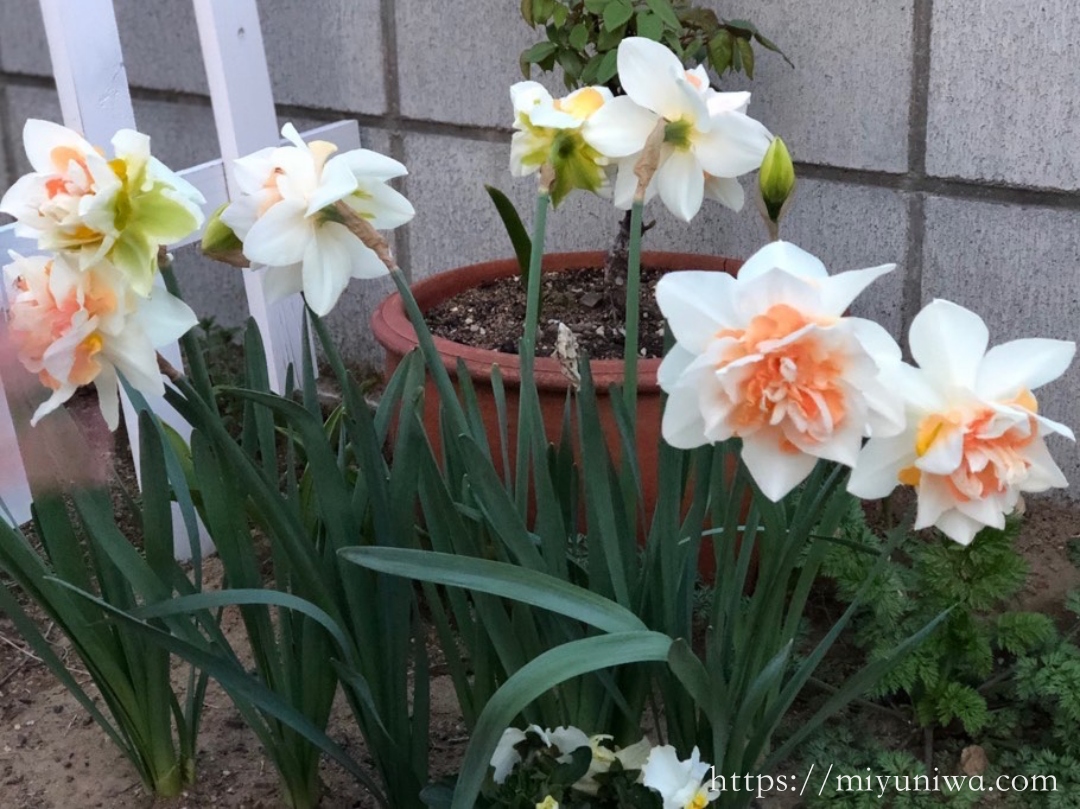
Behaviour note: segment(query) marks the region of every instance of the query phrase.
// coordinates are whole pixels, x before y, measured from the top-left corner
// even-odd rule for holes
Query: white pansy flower
[[[709,764],[701,761],[698,747],[694,748],[689,759],[680,760],[674,747],[670,745],[654,747],[642,769],[642,784],[659,793],[663,802],[663,809],[703,809],[715,798],[706,787],[705,778],[711,768]]]

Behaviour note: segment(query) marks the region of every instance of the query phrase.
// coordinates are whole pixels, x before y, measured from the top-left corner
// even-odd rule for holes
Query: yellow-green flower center
[[[667,123],[664,132],[664,142],[670,144],[676,148],[681,150],[685,150],[689,148],[691,144],[691,137],[694,127],[691,121],[684,119]]]

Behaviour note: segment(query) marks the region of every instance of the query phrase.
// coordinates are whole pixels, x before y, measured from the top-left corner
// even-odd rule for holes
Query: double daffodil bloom
[[[3,269],[11,291],[9,330],[21,363],[54,392],[34,413],[32,425],[67,401],[79,387],[93,383],[97,390],[101,412],[110,429],[117,428],[119,420],[119,374],[135,388],[147,395],[164,395],[164,384],[158,366],[156,349],[174,341],[196,324],[198,320],[188,306],[161,287],[154,287],[149,298],[138,297],[119,269],[105,261],[81,270],[65,255],[25,258],[13,253],[12,262]]]
[[[17,234],[35,239],[42,250],[74,253],[80,271],[108,260],[123,275],[137,294],[147,296],[152,291],[159,247],[185,238],[203,223],[201,193],[150,155],[150,138],[132,130],[121,130],[111,139],[115,157],[109,160],[76,132],[45,120],[29,119],[23,130],[24,148],[34,171],[20,178],[0,200],[0,210],[17,219]]]
[[[511,142],[510,168],[513,176],[520,177],[534,174],[546,163],[552,164],[555,178],[550,189],[553,204],[557,205],[575,188],[602,194],[607,186],[606,166],[609,162],[606,156],[589,144],[582,135],[582,127],[595,113],[612,100],[612,93],[603,86],[584,87],[561,99],[554,99],[542,85],[533,81],[524,81],[511,86],[511,98],[515,111],[514,132]]]
[[[335,155],[336,145],[322,141],[305,143],[291,123],[284,126],[281,133],[293,145],[264,149],[235,161],[236,179],[244,195],[227,206],[219,217],[243,242],[243,254],[251,263],[268,267],[267,290],[271,301],[302,291],[310,308],[321,317],[332,309],[352,278],[373,278],[389,272],[379,255],[347,227],[344,213],[360,217],[376,229],[392,229],[410,220],[416,212],[406,198],[386,184],[388,180],[407,174],[403,164],[367,149],[358,149]]]
[[[735,278],[722,273],[684,272],[667,274],[657,285],[657,301],[677,341],[659,367],[659,384],[669,395],[662,421],[662,435],[671,446],[689,448],[741,437],[743,461],[764,494],[775,502],[808,477],[819,458],[854,466],[865,435],[895,435],[904,428],[902,404],[885,383],[901,359],[900,348],[882,327],[869,320],[843,316],[852,302],[869,284],[894,268],[892,264],[830,276],[820,260],[788,242],[773,242],[751,256]]]
[[[706,194],[737,210],[743,203],[743,192],[734,178],[758,168],[773,138],[765,127],[745,114],[749,93],[720,93],[711,89],[703,66],[687,71],[676,55],[663,45],[642,37],[626,37],[618,48],[618,77],[627,95],[612,99],[589,118],[583,130],[586,141],[602,154],[619,162],[619,176],[616,182],[615,204],[629,208],[637,183],[632,170],[653,131],[662,126],[664,131],[659,164],[645,199],[657,192],[666,206],[679,218],[689,222],[699,210]]]
[[[979,315],[945,300],[935,300],[921,311],[912,322],[909,337],[911,353],[919,368],[904,364],[895,371],[894,393],[905,402],[908,427],[896,437],[872,438],[859,455],[848,489],[861,498],[882,498],[900,484],[912,485],[919,495],[915,528],[934,526],[959,543],[967,546],[982,527],[1004,528],[1005,516],[1015,509],[1020,494],[1067,486],[1067,481],[1046,448],[1044,436],[1053,432],[1074,439],[1072,430],[1039,414],[1033,390],[1063,375],[1075,355],[1074,342],[1045,339],[1025,339],[1008,342],[987,350],[990,333]]]

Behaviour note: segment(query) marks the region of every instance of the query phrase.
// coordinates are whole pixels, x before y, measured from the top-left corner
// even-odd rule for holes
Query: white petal
[[[676,386],[683,374],[697,357],[677,342],[668,352],[663,359],[657,373],[658,385],[666,392],[671,392]]]
[[[494,769],[493,779],[496,784],[500,784],[504,782],[512,770],[521,760],[520,754],[513,748],[526,738],[526,733],[516,728],[507,728],[503,733],[492,757],[490,764]]]
[[[928,527],[938,522],[942,515],[955,507],[955,499],[951,493],[944,478],[935,475],[923,474],[917,488],[917,512],[914,526],[916,530]]]
[[[163,395],[165,391],[161,374],[158,366],[156,352],[145,334],[136,326],[129,326],[125,331],[124,337],[108,341],[103,353],[116,369],[117,373],[136,389],[147,395]]]
[[[745,113],[751,97],[751,92],[714,92],[706,94],[707,105],[710,115],[717,115],[724,112],[734,112]]]
[[[593,114],[582,126],[582,134],[587,143],[608,158],[621,158],[640,152],[644,147],[649,136],[656,127],[660,119],[656,114],[636,103],[627,96],[619,96],[607,103]]]
[[[301,265],[297,263],[278,267],[269,267],[265,269],[264,282],[264,289],[268,303],[274,303],[302,291],[303,285]]]
[[[306,213],[309,216],[338,201],[353,193],[358,187],[357,178],[343,162],[332,165],[328,163],[323,169],[318,188],[314,192],[309,199]]]
[[[960,426],[942,422],[939,431],[923,455],[916,461],[916,465],[920,470],[937,475],[949,475],[959,467],[963,458],[964,450],[964,429]]]
[[[828,271],[820,260],[808,252],[790,242],[774,241],[764,246],[750,257],[742,266],[738,275],[740,282],[751,280],[775,268],[781,268],[793,275],[811,279],[818,278],[823,279],[829,277]]]
[[[964,546],[970,545],[976,535],[985,525],[957,510],[943,512],[933,524],[950,538]]]
[[[234,177],[239,188],[245,194],[253,194],[261,190],[266,184],[273,173],[275,165],[273,158],[277,150],[277,147],[267,147],[233,161],[233,167]]]
[[[366,254],[374,253],[367,248],[344,226],[335,222],[326,222],[319,227],[304,256],[302,269],[303,289],[307,303],[316,314],[324,317],[331,310],[355,273],[369,270],[370,264]],[[383,267],[383,274],[388,271]]]
[[[738,298],[734,301],[739,318],[744,324],[776,304],[786,304],[800,311],[814,313],[817,307],[818,288],[813,279],[791,274],[786,269],[774,268],[745,282],[741,272],[737,282]]]
[[[1005,515],[999,505],[999,497],[989,497],[985,498],[957,502],[956,509],[959,513],[976,521],[982,526],[989,526],[1000,530],[1005,527]]]
[[[616,178],[613,189],[613,202],[616,207],[622,210],[628,210],[632,207],[638,184],[638,179],[634,170],[641,153],[636,153],[618,161]],[[650,184],[646,194],[646,203],[655,195],[655,175],[653,180]]]
[[[705,196],[718,202],[736,212],[741,210],[745,201],[745,193],[738,179],[712,176],[707,174],[705,178],[704,191]]]
[[[107,426],[110,431],[115,431],[119,425],[119,381],[115,370],[112,366],[105,364],[93,383],[96,389],[100,411]]]
[[[1063,488],[1068,486],[1068,482],[1063,473],[1051,455],[1043,439],[1039,438],[1029,446],[1024,456],[1031,464],[1027,477],[1019,488],[1025,492],[1041,492],[1053,488]]]
[[[366,149],[355,149],[333,156],[326,164],[327,169],[333,163],[342,163],[360,180],[384,181],[407,175],[408,171],[406,167],[398,161],[374,151]]]
[[[529,114],[533,108],[541,104],[550,104],[553,100],[551,95],[545,87],[536,81],[524,81],[513,84],[510,89],[511,101],[515,112]]]
[[[705,433],[705,426],[700,407],[698,389],[689,385],[681,385],[671,390],[665,404],[662,422],[662,436],[670,446],[682,449],[691,449],[708,443]]]
[[[288,122],[283,125],[281,132],[282,138],[288,141],[296,147],[302,149],[307,149],[307,145],[301,137],[293,123]]]
[[[31,427],[36,426],[40,420],[63,405],[68,400],[73,396],[77,389],[75,385],[62,384],[60,387],[53,391],[49,398],[36,409],[31,419],[30,423]]]
[[[177,340],[199,323],[195,314],[185,302],[169,293],[163,288],[155,287],[149,299],[143,301],[138,311],[138,319],[147,337],[155,348],[160,348]]]
[[[675,92],[675,77],[684,74],[683,65],[675,54],[662,44],[643,37],[627,37],[619,44],[617,58],[619,81],[627,95],[637,103],[659,114],[671,106]]]
[[[728,112],[712,117],[709,131],[702,131],[694,142],[694,150],[706,171],[716,176],[735,177],[758,169],[772,141],[772,134],[761,123],[741,113]]]
[[[872,283],[879,278],[895,269],[896,264],[887,264],[871,268],[843,272],[832,276],[822,282],[822,302],[828,312],[838,316],[842,315],[856,298]]]
[[[407,223],[415,216],[415,209],[407,198],[391,187],[381,182],[361,183],[358,194],[346,198],[346,202],[369,221],[372,226],[379,230],[390,230]]]
[[[911,433],[885,438],[873,438],[864,445],[852,470],[847,488],[850,493],[862,499],[876,499],[888,495],[899,483],[899,472],[912,465],[916,459],[914,437]]]
[[[244,254],[250,261],[271,266],[279,266],[297,263],[303,260],[305,252],[313,237],[313,223],[305,217],[306,205],[301,199],[284,199],[271,207],[251,228],[244,242]]]
[[[679,345],[696,354],[702,353],[718,331],[734,326],[738,317],[733,305],[736,281],[725,273],[697,271],[684,271],[665,274],[657,284],[656,291],[657,302]]]
[[[53,164],[52,151],[59,147],[68,147],[82,154],[93,152],[93,147],[75,131],[56,123],[39,119],[28,119],[24,125],[23,136],[23,145],[29,162],[36,172],[49,174],[64,173]]]
[[[701,208],[704,195],[704,172],[693,152],[676,150],[662,163],[657,172],[656,177],[658,192],[666,207],[678,218],[686,222],[691,221]]]
[[[763,430],[743,438],[742,458],[748,470],[766,497],[775,502],[780,500],[809,476],[817,462],[817,458],[801,452],[791,452],[780,449],[779,442],[780,432],[771,430]]]
[[[976,390],[979,395],[987,399],[999,400],[1015,396],[1023,390],[1031,391],[1058,378],[1067,370],[1075,355],[1076,344],[1068,341],[1032,338],[1011,341],[991,348],[986,354],[979,368],[976,383]]]
[[[939,299],[932,302],[916,315],[910,328],[909,343],[913,358],[936,385],[969,388],[974,388],[978,370],[987,348],[989,334],[986,325],[978,315],[952,302]]]
[[[569,754],[582,747],[591,747],[588,736],[581,730],[572,726],[562,726],[554,729],[550,734],[551,743],[563,754]]]

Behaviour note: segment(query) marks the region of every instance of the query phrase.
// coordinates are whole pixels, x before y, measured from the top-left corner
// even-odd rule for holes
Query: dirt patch
[[[587,353],[591,359],[622,359],[625,344],[624,313],[609,301],[602,269],[586,268],[544,275],[542,281],[542,300],[536,353],[540,357],[554,353],[559,321],[569,327],[577,339],[579,352]],[[526,313],[526,296],[518,277],[509,277],[466,290],[427,312],[424,317],[434,335],[470,346],[517,354]],[[655,286],[665,271],[643,267],[641,278],[639,344],[643,357],[658,358],[663,355],[664,321],[655,299]]]

